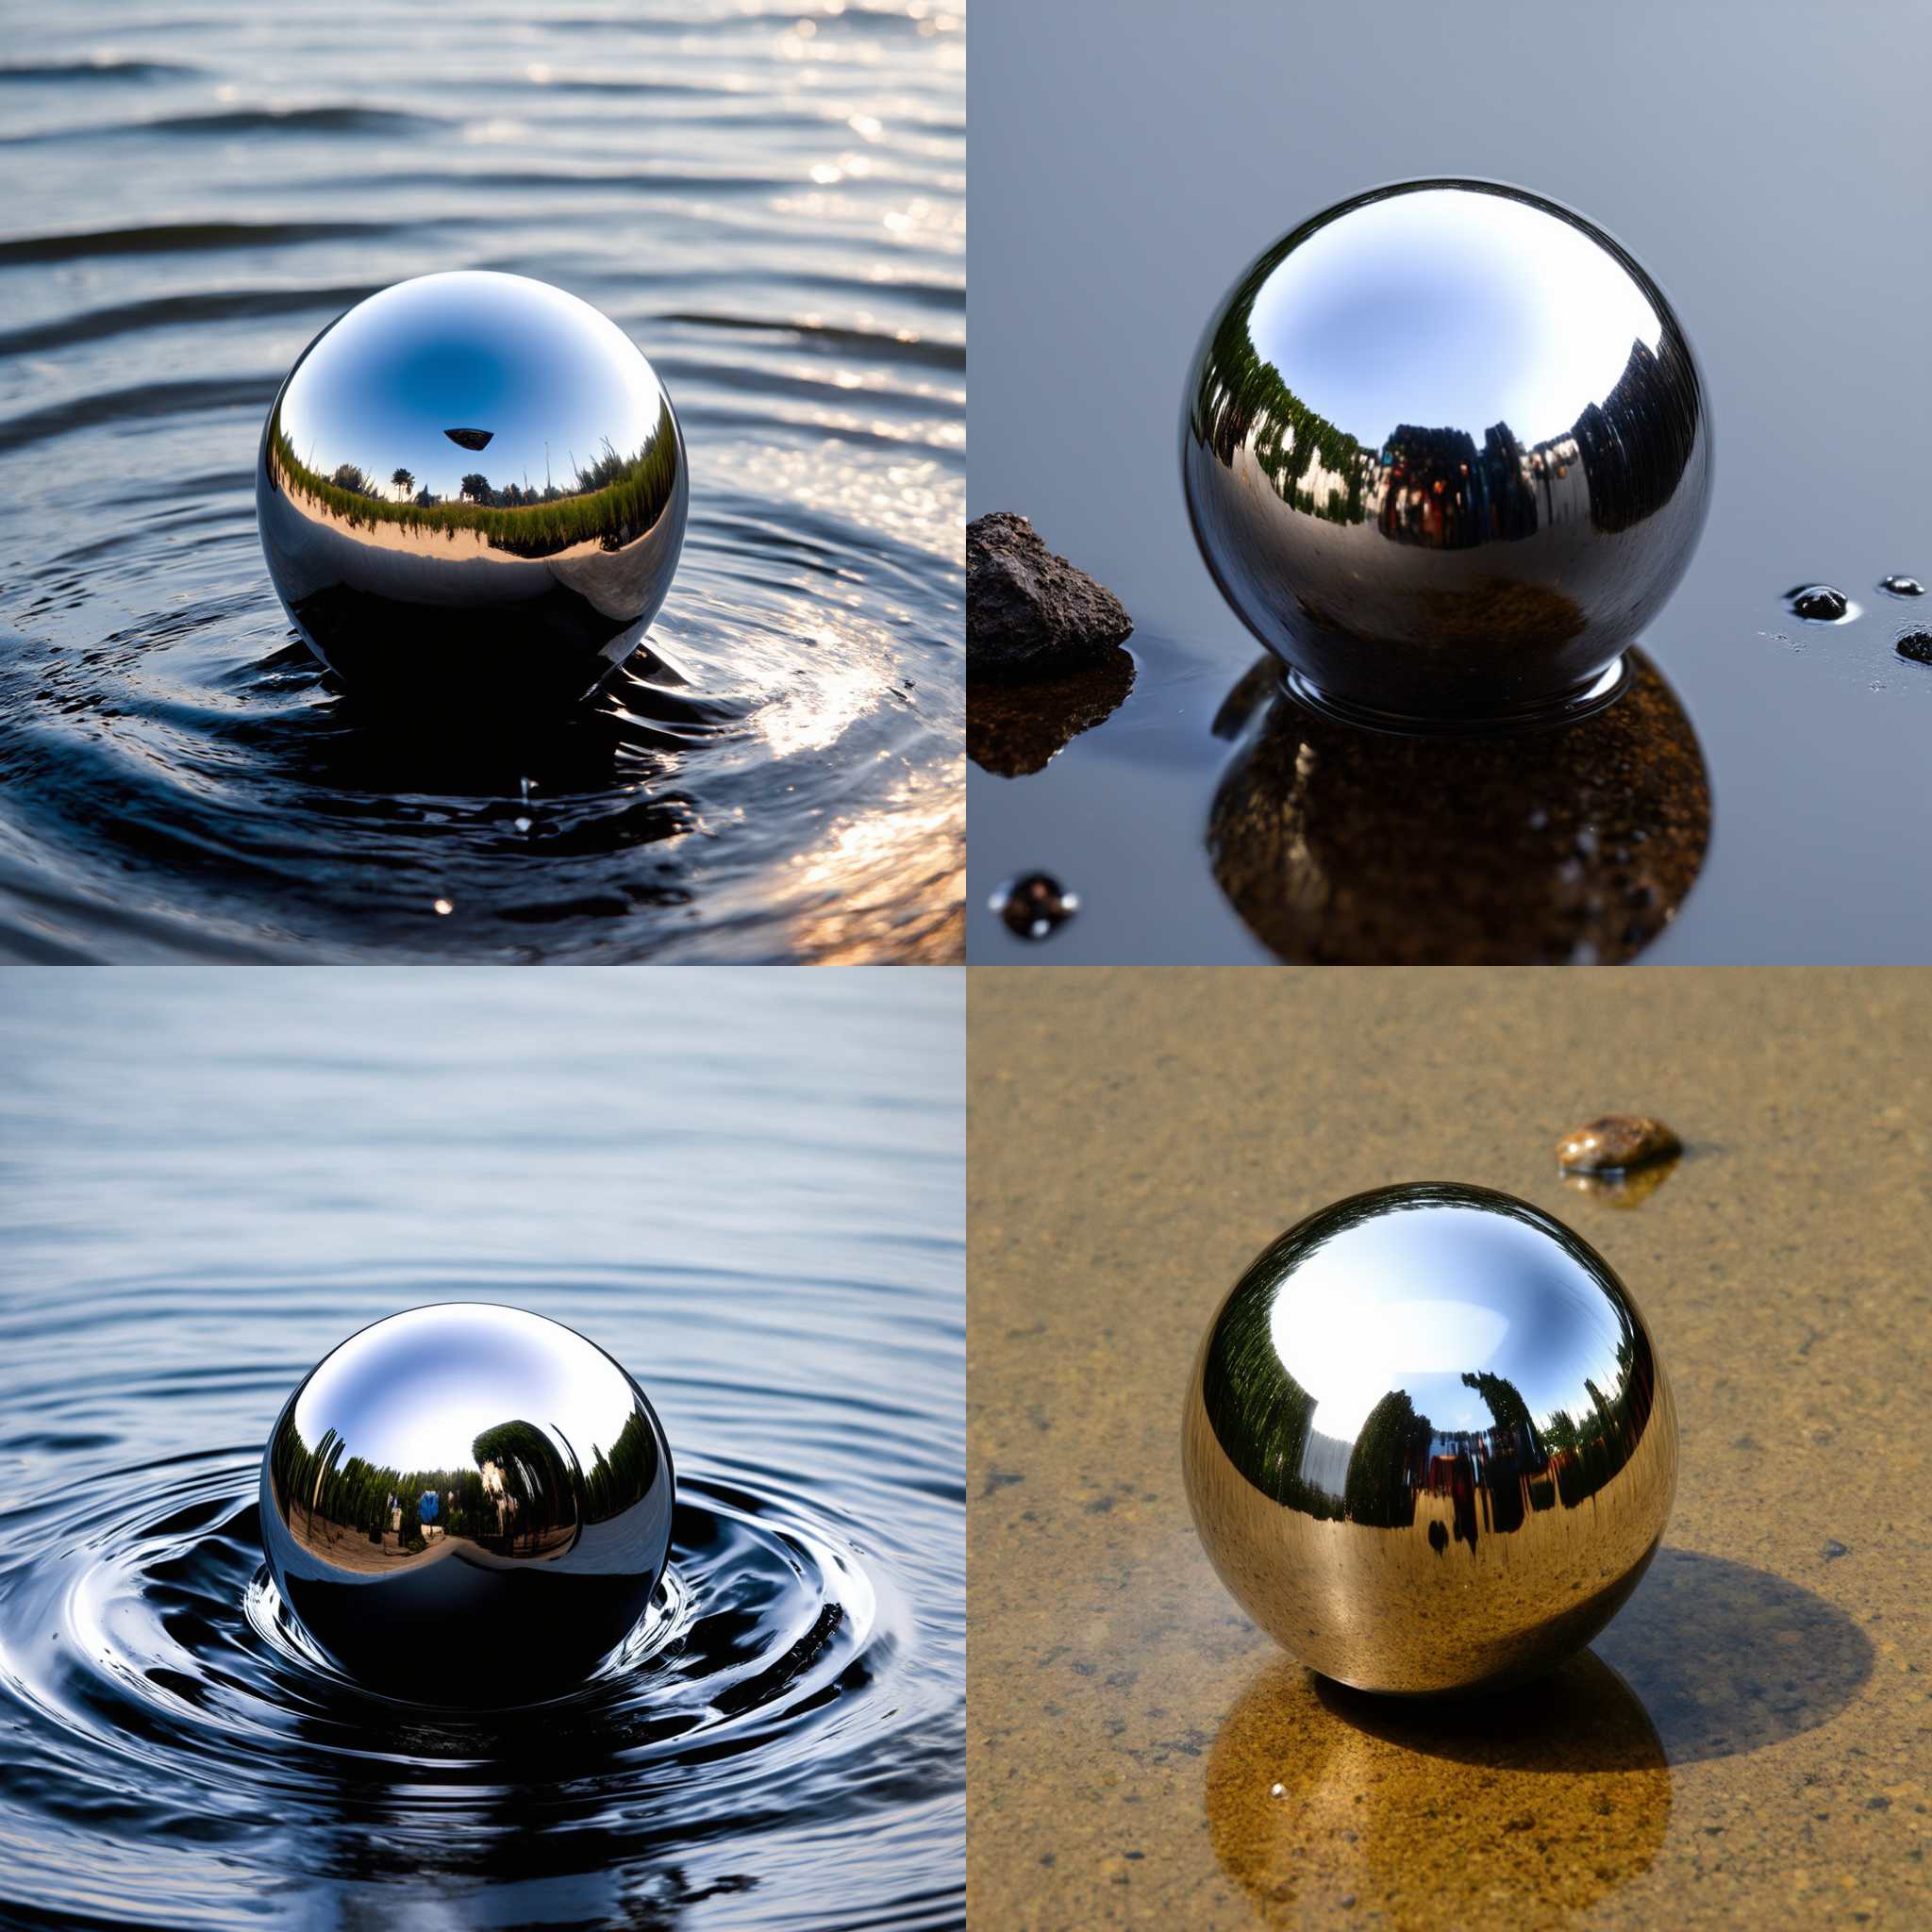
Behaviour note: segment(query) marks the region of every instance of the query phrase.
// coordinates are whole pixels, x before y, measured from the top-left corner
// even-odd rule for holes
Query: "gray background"
[[[1198,561],[1180,497],[1174,444],[1182,372],[1208,310],[1249,258],[1296,220],[1366,185],[1413,175],[1457,172],[1516,181],[1576,207],[1628,244],[1666,289],[1697,347],[1712,394],[1718,470],[1711,517],[1691,572],[1645,640],[1693,719],[1711,770],[1716,822],[1711,854],[1695,892],[1648,960],[1928,960],[1932,952],[1921,831],[1932,671],[1895,659],[1893,636],[1932,610],[1878,597],[1875,580],[1896,571],[1932,581],[1932,491],[1920,477],[1928,427],[1924,345],[1932,286],[1924,144],[1932,16],[1924,8],[1471,5],[1449,8],[979,0],[971,16],[970,514],[1012,508],[1124,599],[1141,643],[1166,636],[1225,668],[1167,707],[1211,710],[1256,652]],[[1129,707],[1037,781],[971,775],[972,958],[1047,961],[1262,957],[1182,842],[1198,851],[1209,786],[1174,771],[1145,674]],[[1026,952],[985,910],[988,892],[1011,871],[1054,864],[1060,829],[1078,846],[1083,912],[1045,947]],[[1812,577],[1836,582],[1866,608],[1855,626],[1806,627],[1786,615],[1781,593]]]

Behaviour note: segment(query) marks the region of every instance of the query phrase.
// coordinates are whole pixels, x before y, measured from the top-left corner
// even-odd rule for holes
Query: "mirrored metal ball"
[[[1511,728],[1554,723],[1608,703],[1622,687],[1622,657],[1685,571],[1707,512],[1712,452],[1707,396],[1688,339],[1657,286],[1619,244],[1574,211],[1524,192],[1487,182],[1424,179],[1372,191],[1316,214],[1267,249],[1241,276],[1208,324],[1187,379],[1180,441],[1184,491],[1204,560],[1237,614],[1287,665],[1296,693],[1359,722],[1405,730]]]
[[[353,691],[410,706],[460,706],[514,719],[533,708],[559,709],[585,698],[636,647],[665,598],[679,557],[689,504],[685,450],[671,402],[648,361],[618,325],[575,296],[529,277],[462,271],[405,280],[358,304],[314,338],[283,385],[265,425],[256,474],[258,528],[275,589],[303,639]]]
[[[1670,1385],[1635,1303],[1602,1257],[1553,1217],[1507,1194],[1454,1184],[1385,1187],[1338,1202],[1292,1226],[1253,1262],[1212,1320],[1196,1360],[1182,1432],[1184,1474],[1198,1533],[1219,1576],[1252,1618],[1315,1672],[1362,1690],[1415,1695],[1460,1690],[1534,1675],[1589,1641],[1629,1596],[1656,1551],[1674,1500],[1678,1445]]]
[[[673,1461],[657,1416],[639,1384],[612,1358],[574,1330],[520,1309],[483,1304],[444,1304],[395,1314],[348,1338],[311,1371],[284,1406],[264,1451],[258,1499],[264,1548],[278,1591],[313,1640],[359,1683],[391,1695],[446,1706],[507,1706],[554,1695],[578,1683],[640,1621],[667,1561],[675,1488]]]

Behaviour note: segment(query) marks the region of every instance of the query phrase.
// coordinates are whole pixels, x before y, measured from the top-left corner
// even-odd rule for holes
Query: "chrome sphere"
[[[1206,326],[1187,381],[1181,433],[1182,485],[1207,566],[1238,615],[1288,666],[1296,693],[1359,722],[1401,729],[1479,729],[1551,724],[1607,703],[1622,689],[1622,655],[1680,579],[1702,526],[1709,494],[1711,442],[1707,394],[1687,338],[1657,285],[1616,242],[1574,211],[1501,184],[1441,178],[1375,189],[1315,215],[1271,246],[1243,273]]]
[[[1507,1194],[1456,1184],[1391,1186],[1342,1200],[1301,1221],[1258,1256],[1214,1316],[1197,1357],[1183,1424],[1183,1472],[1197,1530],[1218,1574],[1250,1616],[1307,1666],[1358,1690],[1416,1694],[1449,1692],[1534,1675],[1591,1641],[1633,1591],[1657,1549],[1675,1492],[1676,1423],[1667,1377],[1634,1302],[1602,1257],[1550,1215]]]
[[[625,1637],[643,1614],[667,1559],[675,1489],[672,1456],[644,1391],[617,1362],[576,1332],[532,1313],[490,1304],[444,1304],[396,1314],[351,1336],[312,1369],[283,1407],[264,1452],[258,1495],[264,1549],[278,1591],[314,1641],[361,1684],[397,1697],[452,1707],[522,1704],[570,1689]]]
[[[648,361],[618,325],[575,296],[533,279],[493,272],[423,275],[381,291],[341,315],[311,341],[284,383],[265,424],[256,474],[258,527],[275,590],[304,640],[352,691],[411,704],[458,705],[514,718],[533,708],[560,708],[583,699],[635,648],[663,602],[678,560],[689,506],[685,451],[672,404]]]

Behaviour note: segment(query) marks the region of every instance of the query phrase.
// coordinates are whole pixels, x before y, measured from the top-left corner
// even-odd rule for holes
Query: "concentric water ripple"
[[[259,1558],[255,1457],[234,1452],[113,1474],[46,1501],[29,1554],[6,1575],[0,1671],[55,1753],[13,1766],[13,1793],[64,1824],[98,1833],[121,1792],[139,1809],[146,1838],[232,1847],[254,1862],[271,1855],[291,1880],[349,1876],[342,1826],[407,1832],[412,1867],[464,1877],[508,1828],[545,1833],[552,1874],[579,1872],[608,1886],[612,1906],[658,1883],[664,1860],[624,1843],[628,1827],[648,1842],[667,1803],[677,1807],[685,1885],[715,1818],[738,1840],[793,1825],[814,1809],[814,1788],[840,1781],[889,1743],[894,1656],[904,1640],[903,1608],[881,1601],[849,1543],[799,1499],[763,1493],[724,1470],[687,1471],[680,1483],[672,1574],[638,1631],[575,1694],[477,1719],[363,1692],[321,1657],[277,1597]],[[116,1899],[166,1919],[172,1884],[126,1891],[133,1865],[116,1882]],[[883,1796],[924,1794],[916,1757]],[[690,1780],[702,1774],[705,1807],[694,1817]]]
[[[687,1456],[681,1463],[671,1567],[641,1624],[576,1692],[541,1704],[475,1715],[363,1691],[321,1653],[282,1603],[262,1561],[255,1497],[259,1453],[241,1448],[102,1472],[48,1492],[10,1517],[10,1558],[0,1572],[0,1679],[8,1798],[48,1827],[42,1847],[89,1846],[88,1874],[27,1846],[0,1878],[0,1896],[44,1923],[71,1923],[92,1890],[120,1924],[250,1924],[257,1902],[209,1882],[210,1857],[273,1877],[289,1911],[340,1923],[343,1883],[389,1887],[448,1884],[453,1924],[684,1923],[681,1908],[732,1896],[728,1924],[941,1924],[958,1907],[943,1887],[928,1898],[886,1896],[867,1920],[764,1911],[772,1840],[847,1830],[868,1816],[905,1831],[956,1778],[956,1728],[932,1724],[904,1670],[912,1617],[893,1585],[859,1556],[861,1531],[760,1469]],[[8,1457],[84,1455],[87,1437],[48,1432],[5,1443]],[[859,1910],[867,1877],[856,1872],[847,1890]]]
[[[0,75],[0,134],[11,192],[0,240],[0,448],[14,484],[0,499],[0,953],[26,958],[924,960],[958,957],[961,925],[964,69],[957,16],[920,5],[777,15],[678,0],[642,10],[470,17],[459,33],[433,14],[66,8],[19,22]],[[691,452],[692,515],[677,580],[644,651],[590,714],[504,746],[474,743],[462,729],[386,732],[293,647],[255,539],[251,463],[268,401],[304,343],[341,309],[402,276],[459,265],[508,269],[560,283],[608,311],[641,343],[675,396]]]

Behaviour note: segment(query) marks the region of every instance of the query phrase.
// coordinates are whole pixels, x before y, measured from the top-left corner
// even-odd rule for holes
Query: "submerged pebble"
[[[1918,663],[1932,664],[1932,632],[1911,631],[1900,635],[1896,641],[1895,648],[1898,656]]]
[[[1843,592],[1828,585],[1813,584],[1796,587],[1787,593],[1788,602],[1794,614],[1807,621],[1831,623],[1842,621],[1850,609],[1849,602]]]
[[[1079,904],[1077,894],[1065,891],[1058,880],[1041,872],[1011,880],[999,888],[990,899],[991,908],[1016,937],[1036,941],[1048,937],[1076,913]]]
[[[1663,1123],[1652,1117],[1607,1115],[1597,1118],[1565,1135],[1557,1144],[1558,1165],[1565,1173],[1594,1173],[1620,1172],[1678,1156],[1683,1150],[1678,1137]]]
[[[1881,580],[1878,588],[1885,593],[1896,597],[1912,598],[1924,594],[1924,586],[1916,579],[1907,575],[1889,575]]]

